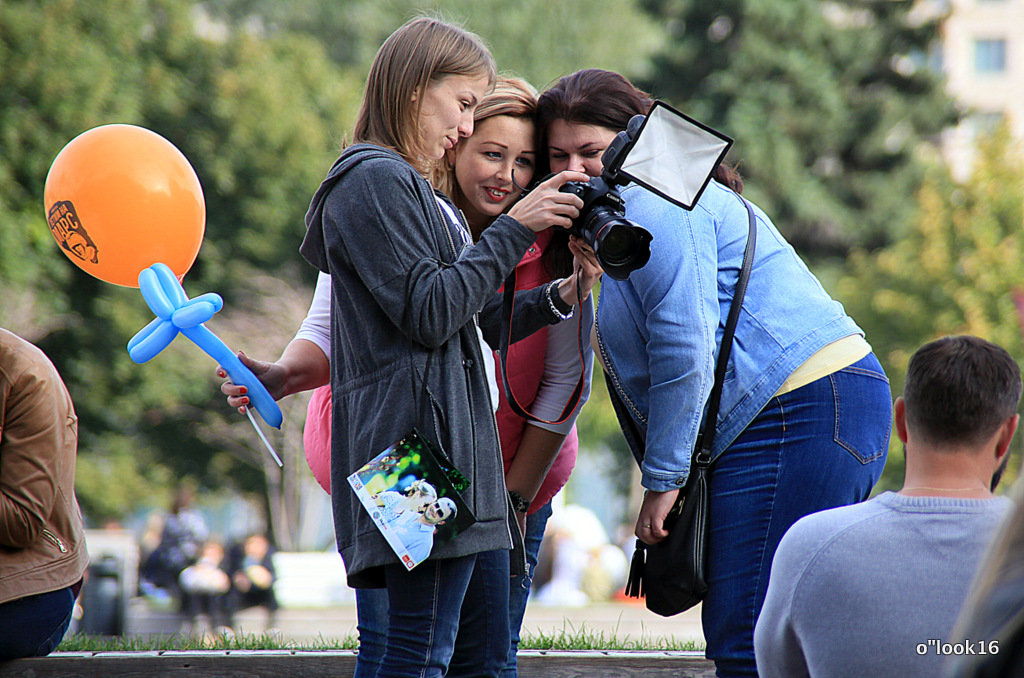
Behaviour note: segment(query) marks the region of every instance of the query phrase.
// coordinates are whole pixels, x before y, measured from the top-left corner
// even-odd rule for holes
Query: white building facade
[[[974,139],[980,133],[990,130],[1002,120],[1006,120],[1015,138],[1024,140],[1024,0],[947,0],[941,4],[951,13],[943,25],[940,66],[947,79],[948,91],[966,112],[962,124],[945,135],[943,142],[944,152],[956,176],[962,179],[969,173],[973,158]]]

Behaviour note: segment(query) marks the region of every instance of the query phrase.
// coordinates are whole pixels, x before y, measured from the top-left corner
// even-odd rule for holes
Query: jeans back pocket
[[[835,399],[835,419],[834,440],[864,465],[887,454],[892,423],[892,398],[888,380],[873,353],[854,364],[830,375]]]

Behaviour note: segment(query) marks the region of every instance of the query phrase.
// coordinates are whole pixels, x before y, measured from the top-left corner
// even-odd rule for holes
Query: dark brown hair
[[[538,102],[537,123],[541,135],[542,147],[547,147],[547,131],[552,121],[563,120],[573,123],[595,125],[616,131],[625,130],[630,119],[635,115],[647,113],[653,103],[652,97],[636,87],[620,74],[602,69],[584,69],[563,77],[540,95]],[[714,171],[713,178],[738,193],[742,192],[743,182],[735,168],[720,163]]]
[[[917,350],[910,359],[903,395],[908,427],[930,444],[941,446],[960,443],[978,444],[991,437],[1000,426],[1016,412],[1022,389],[1021,375],[1017,363],[1003,348],[974,336],[963,335],[946,337],[926,344]]]
[[[632,116],[647,113],[654,102],[652,97],[636,87],[623,76],[615,72],[599,69],[585,69],[562,77],[539,96],[537,107],[537,125],[542,149],[548,146],[548,128],[556,119],[578,124],[595,125],[619,132],[625,130]],[[567,275],[564,271],[572,269],[572,259],[566,244],[569,235],[559,229],[545,253],[545,265],[553,275]],[[742,192],[743,182],[736,168],[720,163],[714,171],[713,178],[738,193]],[[540,153],[541,157],[547,162],[546,153]]]

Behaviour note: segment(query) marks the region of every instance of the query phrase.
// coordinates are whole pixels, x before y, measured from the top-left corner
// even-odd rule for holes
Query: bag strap
[[[716,363],[715,379],[709,399],[705,421],[691,456],[690,479],[698,478],[700,471],[706,471],[711,465],[713,444],[724,379],[737,323],[749,280],[756,246],[756,218],[749,202],[736,193],[736,197],[744,204],[748,215],[748,236],[741,269],[738,278],[724,329],[722,343]],[[637,538],[624,592],[627,597],[645,597],[646,544]],[[679,495],[668,515],[681,513],[686,490]],[[616,400],[615,392],[610,389],[610,394],[614,405]]]
[[[725,373],[730,355],[735,331],[749,279],[756,247],[756,218],[750,203],[737,193],[734,193],[746,208],[748,216],[748,236],[741,268],[734,292],[723,335],[722,343],[716,364],[715,379],[709,399],[705,423],[694,449],[691,465],[698,464],[706,467],[711,464],[712,450]]]
[[[579,280],[576,287],[577,305],[576,311],[578,345],[580,364],[580,376],[574,389],[558,418],[552,421],[541,418],[529,412],[519,404],[513,392],[507,375],[508,351],[511,336],[511,319],[513,315],[517,276],[515,267],[504,282],[501,326],[500,331],[499,361],[502,384],[508,403],[515,414],[529,421],[551,424],[560,424],[566,421],[577,407],[586,384],[586,370],[584,357],[583,314]]]

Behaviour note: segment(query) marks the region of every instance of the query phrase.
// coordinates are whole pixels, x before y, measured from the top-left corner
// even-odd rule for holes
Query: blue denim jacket
[[[686,211],[633,184],[622,190],[627,218],[648,229],[653,235],[651,260],[624,281],[603,277],[597,313],[598,342],[611,385],[647,438],[641,467],[643,487],[662,492],[683,486],[714,378],[714,365],[747,240],[749,216],[734,192],[712,180],[693,211]],[[716,456],[730,445],[799,365],[823,346],[846,336],[862,332],[839,303],[833,300],[764,213],[754,205],[757,222],[756,253],[724,383],[713,451]]]

